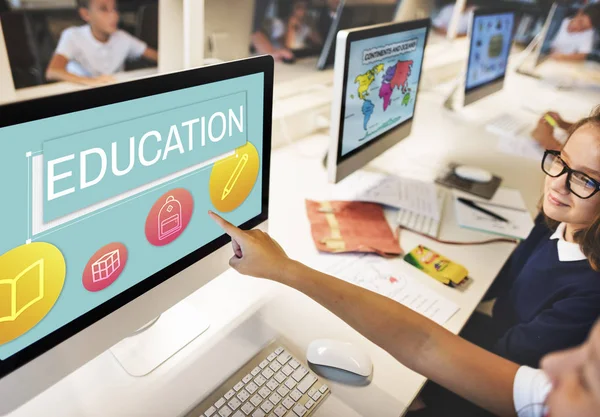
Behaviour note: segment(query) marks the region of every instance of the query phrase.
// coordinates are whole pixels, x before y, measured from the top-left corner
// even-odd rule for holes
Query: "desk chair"
[[[136,37],[137,37],[149,45],[148,46],[154,49],[158,49],[158,3],[154,3],[141,6],[137,12]]]

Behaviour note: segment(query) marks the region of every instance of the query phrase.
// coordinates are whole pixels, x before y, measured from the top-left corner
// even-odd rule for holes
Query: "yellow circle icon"
[[[259,168],[259,156],[255,147],[249,141],[243,146],[235,150],[235,154],[229,157],[215,163],[211,172],[209,186],[209,192],[211,200],[216,210],[220,212],[228,212],[232,211],[241,205],[251,192],[258,176]]]
[[[19,246],[0,256],[0,345],[13,340],[26,333],[40,322],[50,311],[56,302],[64,285],[66,273],[66,265],[62,253],[52,244],[40,242]]]

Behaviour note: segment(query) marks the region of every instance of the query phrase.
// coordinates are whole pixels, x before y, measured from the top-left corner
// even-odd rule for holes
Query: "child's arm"
[[[148,60],[149,60],[156,63],[158,62],[158,54],[157,50],[153,49],[154,48],[147,47],[142,56]]]
[[[89,77],[83,77],[70,73],[65,69],[69,61],[68,58],[60,54],[54,54],[50,62],[46,71],[46,79],[49,80],[71,82],[91,86],[98,86],[114,82],[113,78],[109,76]]]
[[[551,58],[552,58],[558,61],[575,62],[580,62],[585,60],[588,54],[586,53],[560,54],[562,53],[555,52],[551,54]]]

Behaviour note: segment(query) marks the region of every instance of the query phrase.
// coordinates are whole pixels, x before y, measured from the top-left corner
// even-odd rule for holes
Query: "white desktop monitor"
[[[265,228],[268,214],[273,76],[273,59],[265,56],[186,71],[0,107],[0,191],[4,197],[0,209],[0,414],[8,413],[132,333],[226,270],[231,253],[228,236],[207,216],[210,209],[244,229]],[[197,319],[193,315],[180,317],[177,326],[188,326]]]
[[[545,23],[538,47],[536,48],[534,64],[536,67],[542,64],[550,55],[552,51],[553,43],[557,35],[564,20],[572,10],[572,6],[561,5],[554,3],[550,11],[547,19]]]
[[[379,25],[338,32],[334,74],[334,98],[332,104],[330,147],[327,160],[329,182],[338,182],[402,140],[410,134],[417,100],[426,43],[430,27],[430,19],[409,22]]]
[[[254,8],[254,0],[204,0],[205,6],[204,16],[205,58],[211,58],[226,61],[245,58],[250,55],[250,47]]]
[[[394,21],[396,15],[398,0],[341,0],[326,38],[317,63],[317,68],[323,70],[333,65],[335,59],[337,35],[339,31],[355,28],[385,23]]]
[[[478,8],[473,13],[469,29],[470,47],[465,80],[464,105],[468,105],[503,89],[509,57],[512,45],[515,23],[515,16],[513,12],[503,8]]]

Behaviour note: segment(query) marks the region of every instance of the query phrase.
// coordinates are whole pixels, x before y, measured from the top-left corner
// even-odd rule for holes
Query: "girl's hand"
[[[267,278],[275,281],[279,281],[283,278],[283,273],[292,261],[290,259],[280,245],[267,234],[259,230],[243,231],[225,220],[216,214],[209,211],[210,217],[232,238],[232,242],[234,255],[230,260],[230,266],[242,274],[260,278]]]

